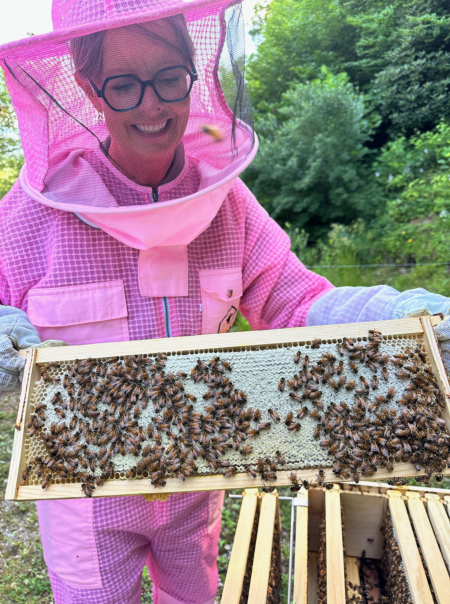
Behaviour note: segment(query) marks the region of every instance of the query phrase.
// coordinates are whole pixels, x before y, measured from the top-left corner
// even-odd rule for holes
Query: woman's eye
[[[121,85],[113,86],[113,91],[116,92],[127,92],[131,90],[134,86],[133,84],[125,84]]]
[[[180,79],[179,77],[172,77],[170,78],[165,78],[161,79],[161,83],[165,85],[173,85],[178,83]]]

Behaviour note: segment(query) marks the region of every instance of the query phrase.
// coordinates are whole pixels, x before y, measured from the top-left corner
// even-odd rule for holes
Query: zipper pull
[[[152,187],[152,192],[151,194],[153,202],[155,203],[159,202],[159,192],[158,188],[154,187]]]

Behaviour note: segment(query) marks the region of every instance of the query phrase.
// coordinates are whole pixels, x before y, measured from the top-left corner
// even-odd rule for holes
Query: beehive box
[[[450,501],[449,490],[411,487],[391,487],[386,484],[364,482],[357,484],[334,485],[329,491],[321,486],[299,491],[293,501],[296,518],[292,591],[287,604],[352,604],[447,604],[450,600]],[[243,493],[241,510],[221,599],[221,604],[264,604],[270,591],[269,564],[274,546],[272,537],[276,523],[276,493],[266,494],[250,489]],[[249,555],[252,536],[252,526],[256,516],[256,544],[253,555]],[[243,589],[245,572],[250,589]],[[259,504],[261,510],[258,518],[256,513]],[[247,570],[250,559],[251,571]],[[286,600],[277,599],[285,604]]]
[[[426,464],[416,462],[420,452],[427,460],[448,449],[450,388],[432,327],[440,318],[427,318],[154,340],[32,350],[27,355],[6,499],[50,499],[141,494],[162,497],[175,492],[257,487],[270,482],[281,486],[291,484],[290,473],[296,470],[302,481],[326,483],[374,474],[379,479],[424,473]],[[406,452],[413,419],[403,419],[408,398],[419,392],[422,415],[419,440],[432,428],[436,433],[423,451]],[[357,412],[365,421],[367,443],[388,426],[396,448],[388,451],[380,435],[380,445],[364,453],[364,444],[359,445],[362,424],[349,419]],[[432,394],[424,394],[414,381],[421,375],[430,381]],[[447,453],[438,465],[428,468],[428,472],[448,473]],[[342,416],[353,429],[341,426],[341,441],[334,440]],[[371,468],[362,459],[370,452]],[[164,470],[155,470],[162,455]]]

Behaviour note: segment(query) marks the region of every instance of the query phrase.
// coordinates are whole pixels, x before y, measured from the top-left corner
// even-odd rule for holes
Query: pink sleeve
[[[305,325],[308,311],[312,304],[326,292],[334,288],[327,279],[308,270],[290,250],[290,239],[278,224],[270,217],[241,181],[237,186],[245,188],[246,208],[246,226],[243,268],[243,294],[239,308],[254,330],[274,329],[301,326]]]

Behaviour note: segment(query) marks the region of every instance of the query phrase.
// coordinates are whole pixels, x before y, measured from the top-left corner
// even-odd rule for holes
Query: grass
[[[34,503],[0,501],[0,548],[1,552],[0,569],[0,603],[5,604],[53,604],[53,599],[40,539],[36,507]],[[17,396],[11,395],[0,400],[0,435],[0,469],[1,499],[3,499],[7,480],[14,432],[15,410]]]

